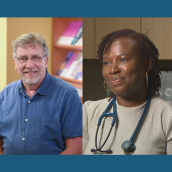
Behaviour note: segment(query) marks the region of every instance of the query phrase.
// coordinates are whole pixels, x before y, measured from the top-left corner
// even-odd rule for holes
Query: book
[[[82,35],[82,30],[83,32],[82,26],[83,25],[81,25],[73,40],[71,44],[71,45],[76,44],[76,43]]]
[[[73,55],[71,57],[63,70],[60,75],[62,77],[66,77],[66,75],[72,63],[75,59],[77,56],[76,52],[75,54],[74,52]]]
[[[69,35],[67,40],[66,45],[71,45],[72,42],[75,36],[80,28],[82,24],[82,22],[73,22],[73,27],[70,31],[70,35]]]
[[[61,35],[57,42],[57,44],[62,45],[71,45],[72,42],[75,36],[80,28],[82,24],[82,22],[69,22],[68,26],[67,27],[62,35],[62,37]]]
[[[60,66],[58,72],[55,74],[60,75],[61,74],[68,62],[71,57],[72,57],[73,53],[74,52],[69,52],[66,57],[65,59]]]
[[[77,66],[80,61],[83,61],[81,60],[82,58],[82,53],[78,53],[78,54],[75,59],[72,63],[71,65],[66,73],[65,77],[69,78],[74,79],[77,72]]]
[[[73,26],[73,22],[70,22],[64,32],[60,37],[57,42],[57,44],[62,45],[66,44],[64,43],[67,42],[67,40],[70,34],[70,32]]]
[[[78,64],[76,68],[77,72],[74,78],[82,81],[82,73],[83,75],[82,69],[83,65],[82,67],[82,59],[81,59]]]
[[[81,45],[81,47],[83,43],[82,36],[81,36],[77,42],[76,41],[75,45]]]

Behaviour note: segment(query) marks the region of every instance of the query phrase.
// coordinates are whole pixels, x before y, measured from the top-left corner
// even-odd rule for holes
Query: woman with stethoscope
[[[154,44],[144,35],[129,29],[125,29],[113,32],[104,37],[98,47],[97,55],[103,65],[102,69],[102,73],[105,80],[104,85],[107,90],[106,83],[111,92],[109,99],[105,99],[96,101],[88,101],[84,103],[83,108],[83,154],[172,154],[172,106],[162,99],[158,98],[161,84],[160,77],[160,68],[158,62],[158,51]]]

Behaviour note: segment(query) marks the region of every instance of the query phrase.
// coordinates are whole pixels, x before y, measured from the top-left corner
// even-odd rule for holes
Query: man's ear
[[[17,63],[15,59],[14,60],[15,70],[17,70]]]
[[[49,58],[47,57],[45,57],[45,64],[47,70],[48,68],[48,62]]]

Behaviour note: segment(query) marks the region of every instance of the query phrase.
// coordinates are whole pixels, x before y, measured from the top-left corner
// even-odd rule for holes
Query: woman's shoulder
[[[108,98],[104,98],[106,99],[103,99],[95,101],[90,101],[90,100],[85,102],[83,106],[83,115],[84,115],[88,116],[87,115],[92,118],[93,118],[98,115],[98,116],[101,115],[109,103]]]
[[[154,117],[158,117],[160,114],[161,119],[171,119],[172,121],[172,104],[171,104],[168,102],[164,100],[159,97],[155,97],[151,99],[151,103],[150,110],[154,115]]]
[[[159,97],[153,97],[151,100],[151,105],[154,107],[161,107],[162,108],[167,107],[172,108],[172,104],[171,104],[167,101],[162,99]]]
[[[95,126],[97,125],[97,121],[99,117],[100,115],[101,117],[101,115],[109,103],[108,98],[104,98],[106,99],[103,99],[95,101],[90,101],[90,100],[85,102],[83,106],[83,124],[88,123],[89,125],[91,124],[95,124]]]
[[[102,107],[102,105],[105,106],[103,105],[107,106],[109,103],[108,98],[106,98],[99,100],[95,101],[89,100],[84,103],[83,106],[87,108],[91,108],[92,110],[93,106],[95,108],[96,107],[100,107],[98,106]]]

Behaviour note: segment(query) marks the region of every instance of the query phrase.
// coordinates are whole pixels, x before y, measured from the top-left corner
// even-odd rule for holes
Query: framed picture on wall
[[[160,67],[161,71],[161,88],[160,97],[165,100],[172,104],[172,60],[159,60]]]

